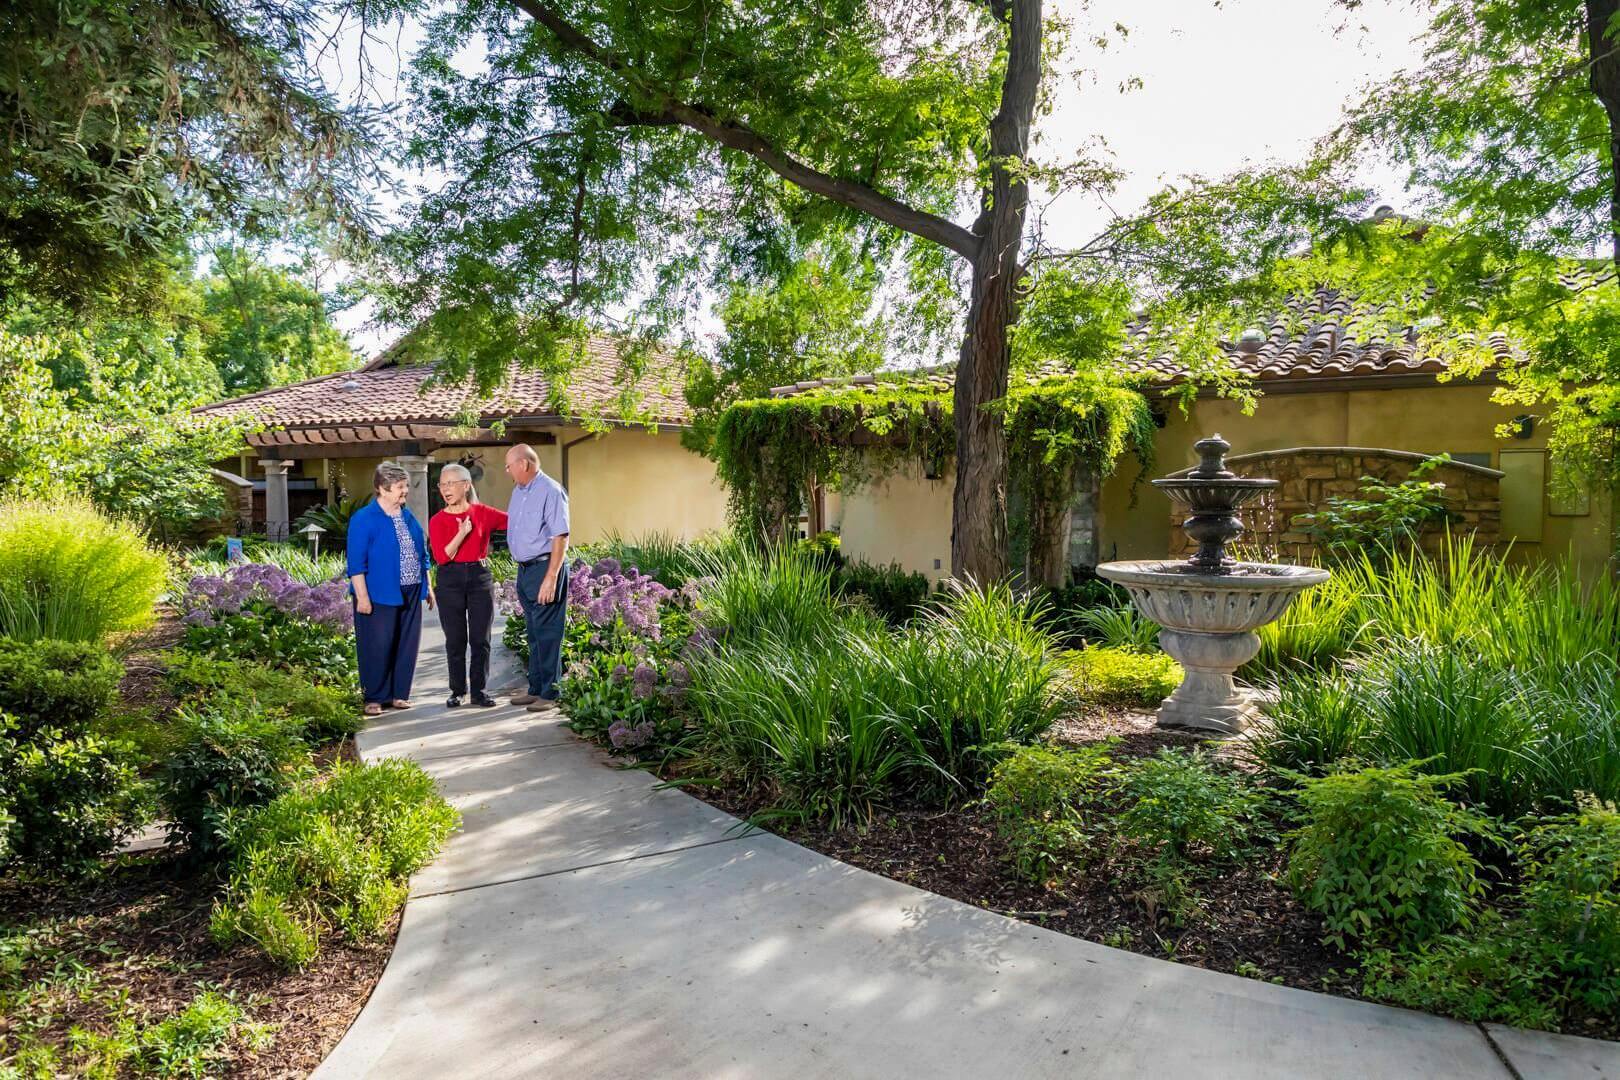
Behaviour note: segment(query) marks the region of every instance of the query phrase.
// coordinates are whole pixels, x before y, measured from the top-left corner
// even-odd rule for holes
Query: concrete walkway
[[[620,770],[560,725],[511,708],[445,711],[441,640],[426,634],[415,710],[390,716],[359,738],[364,757],[410,756],[434,774],[466,820],[439,860],[416,877],[394,955],[371,1001],[316,1077],[478,1078],[947,1078],[1124,1077],[1343,1078],[1426,1077],[1620,1080],[1620,1046],[1476,1026],[1185,967],[1059,935],[868,874],[767,834],[744,832],[731,817],[677,791],[659,791],[644,772]]]

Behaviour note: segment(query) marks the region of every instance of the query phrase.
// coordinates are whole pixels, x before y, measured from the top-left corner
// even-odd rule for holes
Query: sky
[[[1088,139],[1101,138],[1126,178],[1108,202],[1113,211],[1128,214],[1167,183],[1187,174],[1223,175],[1254,164],[1302,158],[1314,140],[1332,129],[1363,88],[1419,61],[1425,6],[1408,0],[1367,0],[1352,16],[1331,0],[1053,0],[1053,10],[1083,25],[1100,29],[1123,23],[1129,33],[1101,52],[1080,45],[1074,55],[1085,67],[1080,79],[1059,84],[1057,105],[1038,130],[1038,153],[1056,159]],[[1083,194],[1054,199],[1044,210],[1047,241],[1061,246],[1083,243],[1105,225],[1110,210]],[[368,325],[369,308],[361,304],[339,314],[337,321],[360,351],[368,356],[387,345],[395,331]],[[1370,165],[1362,180],[1398,209],[1403,201],[1398,174]],[[391,62],[374,49],[381,92],[392,91]],[[354,63],[340,54],[333,58],[334,75],[353,74]],[[406,26],[398,40],[407,53],[417,30]],[[1141,87],[1121,94],[1119,84],[1135,76]]]

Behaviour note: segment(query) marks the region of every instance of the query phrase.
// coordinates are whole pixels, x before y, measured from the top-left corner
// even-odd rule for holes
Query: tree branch
[[[980,241],[973,233],[946,219],[909,206],[857,182],[841,179],[820,171],[784,153],[746,125],[721,120],[704,108],[687,103],[656,87],[650,86],[619,57],[614,56],[540,0],[509,0],[515,6],[551,32],[568,49],[598,63],[657,102],[658,112],[647,114],[626,109],[614,118],[621,123],[638,126],[657,125],[687,127],[725,148],[748,154],[783,178],[805,190],[861,212],[887,224],[947,248],[968,259],[976,257]]]

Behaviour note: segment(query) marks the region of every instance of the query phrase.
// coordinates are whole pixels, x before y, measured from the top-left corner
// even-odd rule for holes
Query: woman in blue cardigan
[[[359,669],[366,716],[380,715],[384,707],[410,708],[409,698],[418,652],[424,602],[431,609],[435,601],[428,574],[428,554],[423,529],[405,506],[409,493],[408,472],[393,462],[383,462],[374,472],[375,499],[352,515],[347,534],[347,572],[352,588]]]

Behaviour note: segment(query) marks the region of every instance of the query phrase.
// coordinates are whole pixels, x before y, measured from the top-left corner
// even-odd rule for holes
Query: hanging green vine
[[[735,403],[720,416],[714,446],[719,475],[728,488],[734,518],[774,536],[783,521],[804,511],[811,479],[845,489],[893,472],[908,462],[919,462],[929,474],[939,475],[954,452],[954,426],[948,385],[938,378],[897,376],[871,384],[841,386],[787,396]],[[1049,523],[1035,530],[1044,544],[1070,502],[1077,470],[1087,468],[1105,477],[1125,450],[1135,451],[1145,471],[1152,461],[1155,430],[1147,403],[1140,394],[1100,374],[1087,373],[1019,378],[998,406],[1007,426],[1012,480],[1030,494],[1032,519]]]
[[[1007,429],[1010,484],[1026,494],[1027,506],[1026,532],[1031,577],[1048,585],[1061,586],[1069,573],[1066,521],[1080,475],[1088,471],[1100,480],[1113,472],[1120,457],[1129,449],[1139,461],[1138,481],[1150,471],[1154,458],[1156,429],[1149,406],[1141,394],[1095,371],[1017,380],[998,404]]]
[[[954,425],[948,395],[912,380],[885,380],[875,384],[840,386],[792,396],[755,399],[736,403],[722,413],[715,432],[714,449],[718,473],[728,489],[731,513],[736,522],[774,537],[784,520],[804,512],[811,481],[842,489],[890,472],[910,459],[941,469],[954,450]]]

